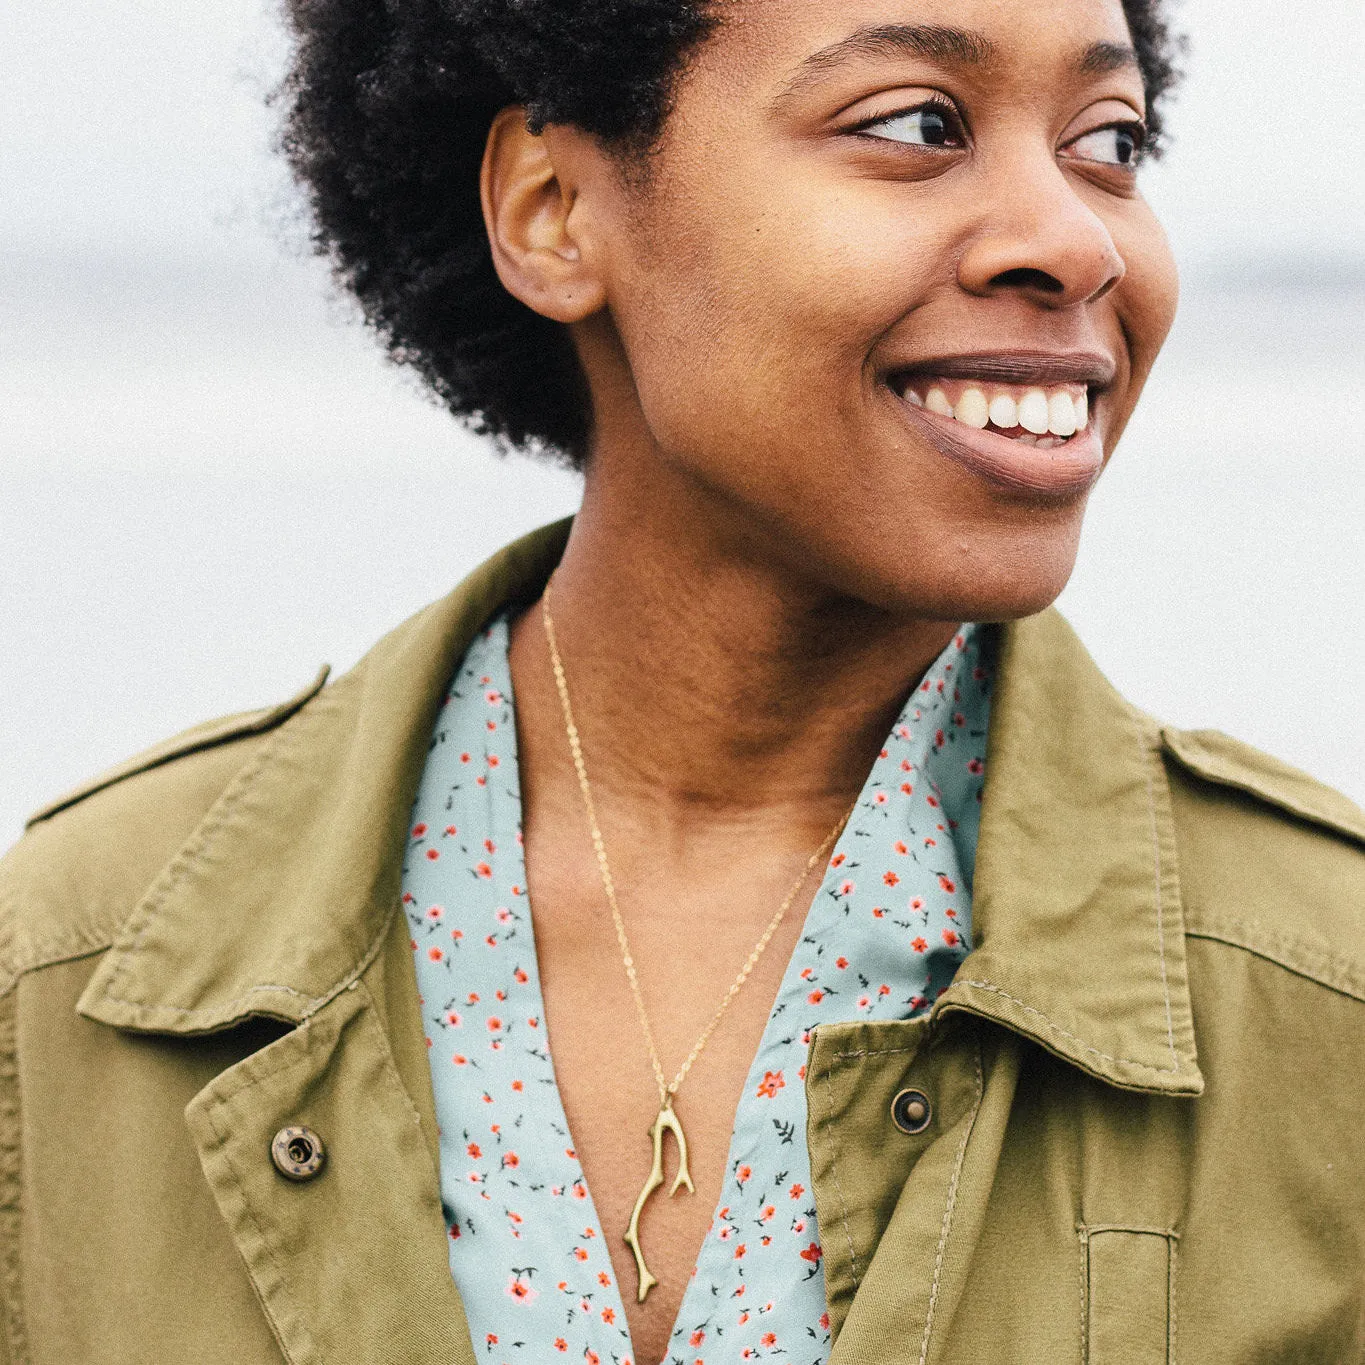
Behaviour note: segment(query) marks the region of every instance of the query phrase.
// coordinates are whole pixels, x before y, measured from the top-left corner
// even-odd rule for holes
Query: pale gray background
[[[284,46],[269,0],[18,0],[6,6],[0,41],[0,847],[32,806],[158,738],[208,716],[272,701],[297,690],[324,659],[340,667],[509,537],[575,506],[575,479],[523,460],[500,463],[389,367],[307,256],[287,182],[268,151],[274,119],[262,102],[282,70]],[[1185,270],[1185,298],[1178,327],[1093,507],[1079,567],[1062,605],[1111,677],[1138,703],[1182,725],[1218,724],[1365,799],[1362,513],[1365,509],[1365,140],[1361,135],[1365,10],[1357,0],[1189,0],[1182,13],[1194,40],[1191,81],[1174,114],[1175,150],[1147,179]]]

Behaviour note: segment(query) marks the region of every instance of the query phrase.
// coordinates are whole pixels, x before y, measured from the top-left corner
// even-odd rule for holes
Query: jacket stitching
[[[1164,901],[1162,891],[1162,862],[1152,766],[1154,759],[1150,753],[1143,753],[1147,775],[1146,787],[1154,860],[1154,890],[1157,934],[1168,1046],[1172,1062],[1171,1071],[1178,1072],[1180,1065],[1174,1037],[1173,1014],[1169,985],[1164,926]]]
[[[1089,1045],[1082,1038],[1054,1023],[1045,1013],[990,982],[979,980],[963,980],[958,984],[994,993],[1018,1006],[1027,1013],[1038,1017],[1052,1033],[1079,1044],[1085,1052],[1104,1061],[1120,1063],[1158,1074],[1166,1074],[1179,1070],[1179,1060],[1173,1068],[1154,1067],[1150,1063],[1124,1057],[1113,1056]]]
[[[204,1109],[205,1118],[213,1132],[218,1151],[235,1187],[243,1209],[242,1216],[252,1227],[275,1276],[271,1298],[282,1297],[287,1304],[289,1299],[286,1279],[270,1244],[246,1196],[243,1182],[229,1154],[226,1139],[215,1120],[212,1105]],[[285,1343],[282,1327],[278,1322],[276,1315],[261,1294],[262,1307],[269,1319],[286,1360],[293,1362],[297,1358]],[[305,1325],[297,1321],[297,1315],[290,1312],[310,1354],[316,1355],[316,1348]],[[233,1094],[240,1094],[257,1081],[254,1079]],[[231,1096],[225,1095],[222,1102],[226,1102]]]
[[[1296,961],[1297,950],[1314,952],[1310,945],[1276,934],[1257,920],[1249,919],[1225,928],[1218,920],[1193,923],[1186,931],[1188,937],[1210,940],[1240,949],[1326,988],[1358,1001],[1365,1001],[1365,985],[1351,982],[1335,973],[1334,968],[1349,972],[1353,964],[1347,960],[1318,952],[1323,964],[1315,967],[1304,961]],[[1256,930],[1268,935],[1264,941],[1255,941],[1247,930]]]
[[[1176,1267],[1178,1252],[1178,1238],[1172,1234],[1168,1239],[1168,1365],[1175,1365],[1176,1357]]]
[[[980,1044],[978,1040],[975,1055],[975,1101],[967,1118],[965,1130],[957,1150],[943,1217],[919,1358],[919,1365],[926,1365],[947,1242],[950,1233],[959,1183],[967,1147],[983,1097],[984,1085]]]
[[[830,1170],[840,1206],[842,1224],[847,1244],[854,1290],[856,1291],[860,1283],[855,1249],[851,1234],[848,1205],[839,1179],[837,1158],[838,1146],[836,1140],[831,1145]],[[826,1068],[825,1075],[827,1122],[832,1126],[834,1122],[834,1101],[832,1083],[833,1068]]]

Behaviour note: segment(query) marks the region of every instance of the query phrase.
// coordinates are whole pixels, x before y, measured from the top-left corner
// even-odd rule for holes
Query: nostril
[[[1020,267],[1006,270],[993,277],[992,284],[997,286],[1040,290],[1052,294],[1065,293],[1065,287],[1062,282],[1046,272],[1033,268]]]

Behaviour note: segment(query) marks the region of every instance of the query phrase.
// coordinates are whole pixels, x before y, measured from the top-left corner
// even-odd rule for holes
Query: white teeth
[[[957,421],[974,428],[981,429],[986,427],[990,419],[989,409],[984,393],[978,388],[969,388],[963,392],[954,412]]]
[[[1018,425],[1018,407],[1014,399],[1008,395],[997,395],[989,404],[989,418],[992,425],[1003,430],[1009,430]]]
[[[929,392],[925,400],[925,405],[928,410],[940,415],[950,417],[954,416],[954,410],[942,388],[934,387]]]
[[[1075,433],[1077,425],[1076,420],[1075,404],[1070,394],[1065,392],[1057,392],[1048,401],[1048,429],[1057,436],[1068,437]]]
[[[924,407],[924,400],[912,389],[907,388],[904,393],[904,398],[913,406],[920,407]]]
[[[1049,428],[1049,413],[1047,396],[1043,390],[1037,388],[1028,390],[1018,405],[1018,422],[1026,431],[1039,435],[1045,434]]]
[[[1031,434],[1026,433],[1013,439],[1018,443],[1031,446],[1035,446],[1039,444],[1039,438]]]
[[[1076,400],[1074,405],[1075,413],[1076,431],[1085,430],[1088,424],[1088,390],[1082,392],[1081,396]]]

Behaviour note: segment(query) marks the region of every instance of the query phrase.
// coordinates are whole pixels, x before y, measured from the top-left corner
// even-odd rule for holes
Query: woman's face
[[[1008,619],[1040,609],[1061,591],[1073,565],[1086,499],[1121,434],[1173,318],[1178,285],[1164,234],[1140,193],[1134,163],[1145,99],[1120,0],[739,0],[685,72],[648,187],[595,193],[601,240],[610,345],[585,348],[603,433],[634,420],[663,479],[680,479],[718,510],[718,520],[751,528],[754,545],[840,591],[892,609],[944,619]],[[603,352],[628,365],[630,384],[602,383]]]

